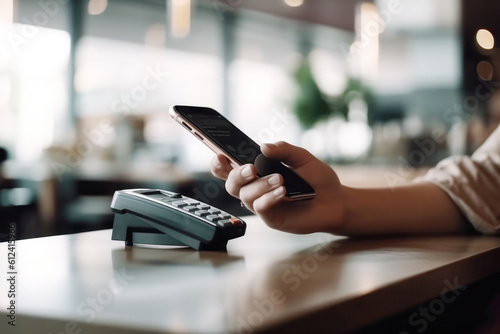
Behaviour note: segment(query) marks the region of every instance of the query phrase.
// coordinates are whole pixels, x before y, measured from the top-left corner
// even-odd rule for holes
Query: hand
[[[344,199],[343,189],[336,174],[331,167],[320,161],[304,149],[284,142],[279,142],[275,144],[264,144],[261,148],[263,154],[268,157],[282,161],[291,168],[315,189],[316,196],[313,200],[293,201],[286,198],[282,175],[272,174],[258,179],[255,166],[250,164],[234,168],[229,163],[223,155],[217,155],[212,162],[212,172],[215,176],[226,180],[226,189],[231,195],[240,199],[245,206],[260,216],[270,227],[284,231],[295,233],[333,232],[342,225],[346,211]]]

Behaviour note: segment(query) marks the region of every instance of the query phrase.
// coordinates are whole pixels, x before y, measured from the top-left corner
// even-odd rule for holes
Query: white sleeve
[[[437,185],[446,192],[478,232],[486,234],[500,233],[500,125],[486,141],[471,157],[465,156],[454,156],[441,161],[437,166],[430,170],[422,177],[417,180],[431,182]]]

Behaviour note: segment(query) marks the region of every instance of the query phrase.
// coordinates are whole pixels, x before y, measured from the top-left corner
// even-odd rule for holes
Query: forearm
[[[463,231],[465,226],[465,219],[447,194],[436,185],[429,183],[423,183],[394,188],[366,189],[360,189],[345,187],[343,188],[346,210],[343,223],[335,233],[349,235],[398,234],[455,233]]]

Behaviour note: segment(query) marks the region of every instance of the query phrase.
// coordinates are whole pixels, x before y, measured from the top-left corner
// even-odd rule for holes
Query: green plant
[[[294,73],[294,77],[299,89],[299,91],[293,105],[293,110],[299,121],[304,128],[309,128],[316,124],[317,122],[327,118],[333,114],[338,114],[347,119],[350,104],[354,98],[361,98],[367,104],[368,110],[368,120],[371,124],[374,96],[370,89],[359,79],[355,78],[349,78],[345,88],[339,96],[325,96],[321,91],[315,80],[308,61],[305,57]]]
[[[299,121],[304,128],[309,128],[319,121],[328,117],[332,112],[331,106],[319,88],[314,78],[308,61],[304,58],[295,72],[294,76],[298,85],[299,89],[296,99],[294,102],[293,109]]]

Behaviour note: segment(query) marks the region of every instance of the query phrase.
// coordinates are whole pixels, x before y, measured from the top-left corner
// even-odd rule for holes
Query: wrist
[[[331,233],[337,235],[348,235],[349,227],[349,223],[352,219],[353,212],[352,207],[352,197],[350,193],[351,189],[345,186],[341,185],[336,196],[332,200],[329,206],[332,213],[333,213],[330,218],[330,223],[329,227],[326,232]]]

